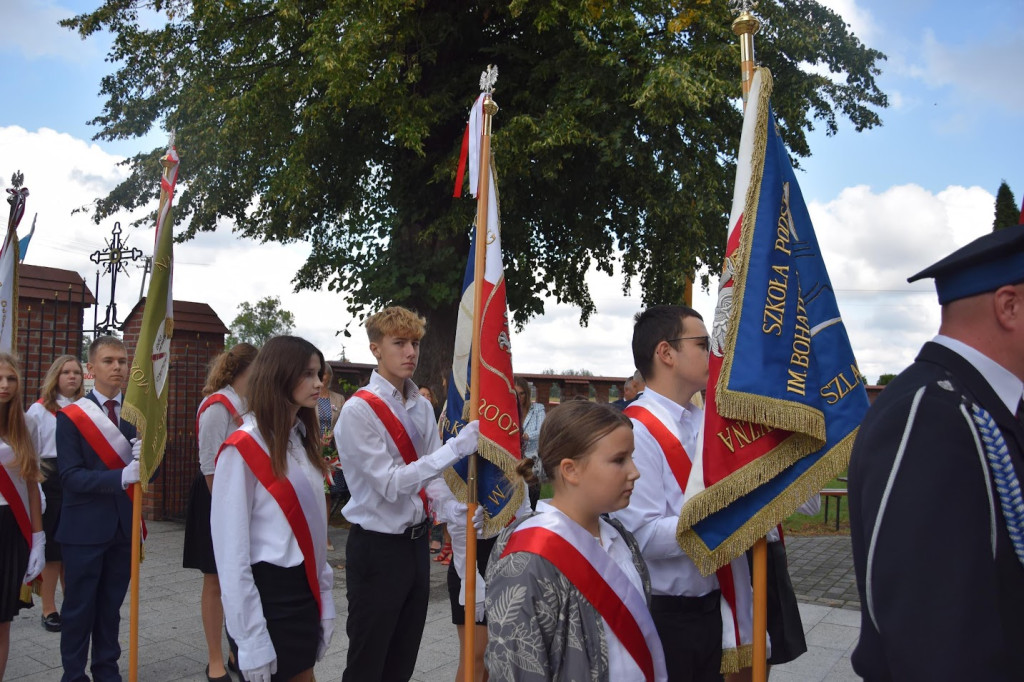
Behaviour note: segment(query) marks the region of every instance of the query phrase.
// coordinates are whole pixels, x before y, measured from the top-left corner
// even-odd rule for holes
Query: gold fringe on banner
[[[823,443],[809,438],[802,434],[794,433],[772,450],[759,457],[715,484],[696,494],[686,502],[680,514],[679,524],[680,532],[691,527],[708,516],[726,507],[737,499],[766,483],[808,454],[822,447]]]
[[[504,473],[511,494],[501,512],[494,516],[484,516],[483,533],[485,537],[492,537],[502,530],[513,518],[521,505],[525,493],[521,478],[516,471],[519,463],[509,452],[490,440],[481,438],[478,451],[480,456],[496,466]],[[449,467],[443,474],[446,482],[457,500],[465,504],[468,497],[468,485],[455,470],[454,467]]]
[[[147,428],[147,417],[134,403],[122,402],[121,419],[127,421],[135,426],[138,438],[145,443]],[[165,452],[167,437],[166,426],[166,419],[158,422],[157,426],[160,430],[156,437],[155,446],[155,452],[161,453]],[[144,492],[148,492],[149,486],[149,481],[154,472],[140,469],[142,487]],[[166,416],[166,404],[164,410]]]
[[[818,493],[826,484],[847,467],[859,426],[826,453],[795,481],[755,514],[716,548],[710,549],[689,525],[684,527],[681,521],[677,529],[677,543],[693,561],[702,575],[708,576],[722,566],[743,553],[779,523],[779,519],[787,518],[802,504]]]
[[[753,647],[750,643],[736,648],[723,650],[720,670],[721,674],[736,673],[743,668],[753,667]]]

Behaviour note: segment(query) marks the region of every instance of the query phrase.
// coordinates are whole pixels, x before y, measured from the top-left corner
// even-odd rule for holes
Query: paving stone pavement
[[[149,523],[149,538],[140,577],[139,652],[139,682],[205,682],[206,650],[199,609],[202,578],[197,571],[180,568],[184,526],[171,522]],[[772,682],[840,682],[857,679],[848,660],[860,629],[855,586],[852,599],[847,594],[852,575],[848,538],[788,538],[787,543],[796,592],[806,598],[800,607],[810,651],[790,664],[775,667],[770,674]],[[456,677],[458,640],[450,619],[444,567],[431,562],[431,593],[426,625],[413,680],[417,682],[450,682]],[[10,655],[4,680],[23,682],[55,682],[60,679],[59,634],[46,632],[41,626],[38,599],[35,607],[16,616],[12,625]],[[342,677],[347,646],[344,624],[347,613],[344,571],[336,571],[334,595],[338,613],[338,624],[330,650],[314,671],[318,682],[338,682]],[[120,641],[122,646],[121,669],[127,680],[128,656],[128,599],[122,609]],[[346,530],[332,527],[329,532],[336,550],[327,554],[333,566],[343,562]],[[841,592],[828,592],[841,586]]]
[[[786,543],[790,574],[798,601],[860,611],[860,603],[853,568],[850,536],[842,536],[786,537]]]

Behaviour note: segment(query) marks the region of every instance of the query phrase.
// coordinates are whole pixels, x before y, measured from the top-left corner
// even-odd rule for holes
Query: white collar
[[[1011,414],[1015,414],[1024,393],[1024,383],[1011,372],[981,352],[959,340],[939,334],[932,341],[945,347],[961,356],[983,376],[1000,399],[1007,407]]]
[[[675,421],[681,423],[699,413],[699,409],[692,402],[684,406],[660,394],[648,386],[638,397],[634,404],[638,404],[642,406],[644,402],[655,402],[669,413]]]
[[[93,388],[92,392],[98,400],[101,405],[105,406],[106,401],[113,400],[120,405],[122,401],[122,393],[119,391],[116,395],[111,397],[105,396],[101,393],[95,388]]]
[[[399,401],[404,402],[420,397],[418,386],[410,379],[404,380],[404,395],[400,392],[388,381],[374,369],[371,374],[369,385],[377,389],[377,392],[383,395],[389,395]]]

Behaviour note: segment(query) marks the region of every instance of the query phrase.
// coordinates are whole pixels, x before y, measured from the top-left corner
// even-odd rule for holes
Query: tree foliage
[[[881,374],[877,383],[878,386],[885,386],[889,384],[893,380],[896,378],[897,374],[891,373]]]
[[[545,295],[580,307],[584,323],[595,308],[584,277],[591,265],[641,285],[645,303],[680,301],[687,275],[703,265],[720,268],[740,127],[738,48],[725,2],[702,0],[460,1],[410,0],[105,0],[98,9],[63,22],[84,37],[105,29],[114,34],[109,60],[117,66],[100,84],[107,103],[94,121],[100,140],[143,136],[158,124],[177,131],[183,189],[177,211],[186,239],[228,221],[238,233],[266,241],[309,241],[313,251],[295,278],[297,288],[326,286],[345,295],[352,314],[395,301],[419,309],[433,328],[423,345],[449,359],[474,203],[450,199],[461,135],[482,67],[491,62],[500,68],[493,146],[499,180],[505,265],[510,309],[519,324],[542,312]],[[832,134],[843,116],[858,130],[878,126],[886,98],[874,83],[882,53],[864,46],[837,14],[811,0],[765,0],[759,5],[758,61],[773,68],[778,123],[795,157],[809,155],[806,132],[819,124]],[[162,148],[129,158],[130,177],[95,204],[95,219],[147,204],[157,196],[154,174]]]
[[[1021,211],[1017,204],[1013,193],[1006,181],[1002,180],[996,195],[993,228],[994,231],[1011,226],[1015,226],[1020,223]]]
[[[269,296],[259,300],[255,305],[244,301],[239,307],[239,312],[230,325],[230,332],[225,344],[226,350],[241,342],[246,342],[258,348],[262,347],[271,337],[288,334],[293,330],[295,319],[292,313],[282,308],[280,298]]]

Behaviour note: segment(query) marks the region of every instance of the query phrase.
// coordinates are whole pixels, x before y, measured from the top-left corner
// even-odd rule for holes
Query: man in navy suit
[[[851,657],[854,671],[870,682],[897,680],[1021,680],[1024,669],[1024,508],[1020,501],[1020,481],[1024,476],[1024,285],[1024,227],[1010,227],[984,235],[909,279],[934,278],[941,308],[940,333],[923,346],[915,361],[881,392],[863,421],[853,447],[849,469],[849,505],[853,559],[861,602],[862,623],[859,642]]]
[[[56,439],[58,466],[64,490],[62,517],[56,535],[64,550],[66,589],[62,611],[61,654],[64,672],[62,682],[88,682],[85,668],[91,637],[92,643],[91,671],[95,682],[120,681],[118,632],[122,605],[130,579],[132,504],[127,493],[128,487],[140,479],[134,426],[120,419],[122,388],[128,374],[128,360],[124,344],[115,337],[101,336],[90,345],[87,369],[95,378],[95,388],[84,397],[57,414]]]

